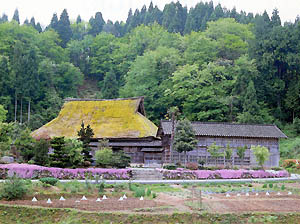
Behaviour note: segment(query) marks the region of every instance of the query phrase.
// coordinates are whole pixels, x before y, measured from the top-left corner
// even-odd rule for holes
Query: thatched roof
[[[245,124],[227,123],[205,122],[192,122],[192,125],[195,132],[196,136],[202,136],[225,137],[237,137],[258,138],[288,138],[276,125],[260,124]],[[163,134],[170,135],[172,132],[172,121],[161,121],[161,127]]]
[[[48,137],[64,136],[70,138],[77,138],[77,132],[80,128],[82,120],[87,125],[89,124],[94,131],[95,134],[93,138],[133,138],[156,137],[157,131],[158,128],[149,120],[145,116],[145,112],[143,102],[144,100],[142,96],[137,98],[103,100],[85,99],[67,99],[64,104],[57,118],[56,118],[32,133],[33,138],[41,138],[41,136],[50,136]]]

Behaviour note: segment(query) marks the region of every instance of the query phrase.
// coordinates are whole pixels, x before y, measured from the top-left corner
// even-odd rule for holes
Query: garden
[[[74,180],[67,182],[61,182],[55,178],[40,178],[37,182],[29,179],[23,179],[13,176],[0,184],[1,189],[0,212],[0,221],[6,223],[13,223],[17,219],[26,223],[38,223],[38,219],[43,221],[39,223],[47,223],[45,220],[53,220],[48,223],[84,223],[84,220],[93,220],[89,223],[154,223],[170,223],[188,221],[187,216],[193,221],[197,216],[199,221],[205,221],[205,223],[225,223],[224,219],[236,224],[238,220],[243,220],[248,223],[256,223],[260,221],[264,223],[281,223],[284,216],[289,216],[289,220],[300,212],[300,192],[299,183],[295,181],[282,181],[278,182],[264,181],[221,183],[175,184],[140,184],[136,183],[108,184],[102,180],[98,180],[93,183],[86,181],[81,182]],[[37,220],[30,220],[25,216],[21,216],[24,211],[35,215]],[[226,219],[222,214],[229,215]],[[58,216],[63,212],[64,216]]]

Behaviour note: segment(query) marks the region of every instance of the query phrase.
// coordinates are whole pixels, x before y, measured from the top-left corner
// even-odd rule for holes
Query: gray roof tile
[[[275,125],[248,124],[225,123],[205,122],[191,122],[197,136],[204,136],[227,137],[240,137],[261,138],[287,138],[287,136]],[[164,134],[171,134],[172,130],[172,125],[171,121],[161,121],[161,127]]]

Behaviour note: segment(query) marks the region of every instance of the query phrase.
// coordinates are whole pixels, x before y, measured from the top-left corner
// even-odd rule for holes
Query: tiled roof
[[[246,124],[225,123],[205,122],[192,122],[192,125],[195,132],[196,136],[204,136],[227,137],[240,137],[261,138],[287,138],[287,136],[275,125]],[[172,125],[171,121],[161,121],[161,127],[164,134],[170,135],[172,131]]]

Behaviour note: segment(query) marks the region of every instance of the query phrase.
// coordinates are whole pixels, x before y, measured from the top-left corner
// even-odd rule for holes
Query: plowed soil
[[[88,200],[81,200],[77,198],[69,198],[64,201],[61,201],[57,199],[51,199],[52,203],[50,204],[46,203],[47,200],[44,199],[40,201],[38,197],[38,202],[33,202],[30,200],[2,201],[1,199],[0,204],[22,205],[37,206],[53,208],[75,208],[80,210],[95,211],[129,211],[138,208],[147,208],[161,206],[165,205],[165,204],[151,200],[139,200],[139,198],[132,198],[124,199],[123,201],[119,201],[118,198],[109,198],[100,202],[96,202],[96,198],[88,198]],[[79,200],[81,202],[75,202]]]
[[[205,198],[204,202],[208,211],[216,213],[229,213],[252,212],[300,212],[300,196],[292,195],[287,195],[287,193],[281,195],[277,195],[270,193],[270,197],[262,193],[258,196],[251,194],[248,196],[242,195],[239,197],[231,195],[230,197],[226,197],[225,194],[219,195],[212,195]]]

